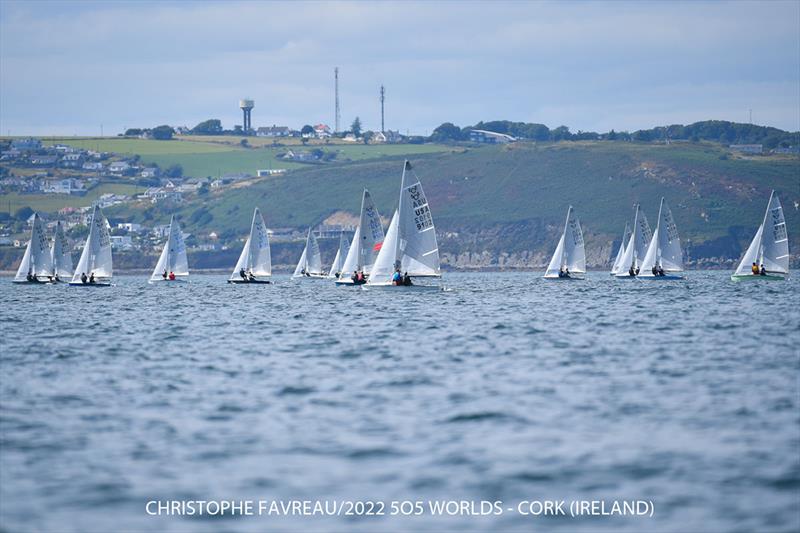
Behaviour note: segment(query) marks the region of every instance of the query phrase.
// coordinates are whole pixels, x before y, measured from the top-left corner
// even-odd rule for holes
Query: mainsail
[[[89,277],[94,274],[95,278],[108,279],[112,278],[112,253],[110,235],[107,221],[101,210],[95,205],[93,212],[87,239],[72,279],[72,283],[80,283],[82,273]]]
[[[405,161],[401,182],[401,190],[398,208],[394,215],[385,239],[371,272],[368,284],[390,284],[393,273],[397,269],[412,276],[440,276],[440,263],[435,229],[427,200],[418,177],[412,168],[410,162]]]
[[[301,277],[306,274],[315,276],[319,276],[323,275],[320,249],[316,237],[313,235],[312,228],[309,228],[305,247],[292,277]]]
[[[327,278],[338,278],[343,271],[343,264],[350,248],[350,244],[342,231],[340,235],[339,246]]]
[[[629,224],[626,222],[622,240],[621,241],[615,260],[612,266],[610,274],[615,275],[618,271],[622,262],[622,259],[625,253],[626,243],[629,239],[631,233]]]
[[[173,273],[177,276],[189,276],[186,248],[181,230],[178,223],[172,215],[170,224],[169,235],[152,275],[150,281],[165,280],[164,273],[168,274]]]
[[[26,281],[29,274],[40,276],[52,276],[53,272],[52,259],[44,229],[44,224],[38,213],[34,213],[30,239],[28,243],[21,263],[16,274],[14,281]]]
[[[545,274],[545,278],[558,278],[562,269],[568,270],[572,273],[585,273],[586,268],[585,261],[585,253],[583,237],[579,221],[573,215],[573,207],[569,206],[564,229],[556,249]]]
[[[241,278],[240,273],[243,269],[246,273],[251,273],[255,276],[271,276],[271,253],[269,240],[267,230],[262,216],[258,208],[255,208],[252,221],[249,235],[233,271],[231,275],[232,280]]]
[[[683,272],[682,251],[676,225],[671,212],[664,198],[662,198],[659,210],[657,225],[641,264],[640,276],[653,276],[652,268],[659,267],[666,272]]]
[[[773,189],[763,221],[735,272],[735,276],[751,274],[752,263],[756,263],[759,267],[762,263],[767,273],[783,275],[788,274],[789,262],[788,237],[782,207]]]
[[[371,271],[378,254],[383,245],[385,237],[380,217],[369,192],[365,189],[363,193],[359,224],[353,237],[352,243],[342,266],[342,271],[350,276],[354,271],[360,271],[368,275]]]
[[[55,230],[52,244],[51,253],[53,268],[53,273],[60,278],[70,278],[73,274],[72,266],[73,266],[71,254],[69,248],[69,243],[66,237],[61,221],[58,221]]]
[[[635,210],[633,229],[618,269],[616,275],[619,277],[627,277],[631,268],[635,270],[641,267],[642,260],[646,254],[648,244],[652,238],[652,234],[648,223],[644,213],[637,204]]]

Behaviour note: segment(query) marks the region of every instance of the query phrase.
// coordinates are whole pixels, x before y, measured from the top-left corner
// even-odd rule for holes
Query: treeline
[[[693,142],[710,141],[726,144],[761,144],[767,149],[800,145],[800,132],[789,132],[771,127],[722,121],[703,121],[684,126],[679,124],[632,132],[612,130],[604,133],[578,131],[573,134],[566,125],[551,129],[543,124],[506,121],[498,121],[480,122],[472,126],[460,127],[448,122],[437,127],[428,139],[433,142],[446,142],[469,141],[471,130],[485,130],[510,135],[520,139],[540,141],[587,140],[632,141],[645,142],[675,140],[684,140]]]

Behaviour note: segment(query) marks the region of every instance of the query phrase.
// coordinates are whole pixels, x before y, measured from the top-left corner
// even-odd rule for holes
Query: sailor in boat
[[[760,269],[759,274],[762,276],[766,276],[767,274],[766,270],[763,264],[763,262],[760,266]]]
[[[171,281],[175,281],[176,277],[174,273],[175,272],[170,271],[168,280],[169,279]]]
[[[253,281],[257,280],[256,279],[252,271],[253,270],[248,270],[247,275],[247,280],[248,282]]]
[[[756,262],[753,262],[752,264],[751,271],[753,275],[759,275],[760,273],[758,265]]]
[[[247,276],[246,272],[244,268],[241,268],[239,274],[241,278],[245,281],[247,281]]]
[[[91,272],[89,279],[89,283],[92,284],[96,283],[95,282],[95,276],[93,272]]]
[[[402,276],[400,272],[400,271],[399,267],[394,273],[392,277],[392,283],[397,286],[402,285]]]
[[[80,277],[82,283],[85,284],[87,283],[88,279],[84,271],[81,275],[81,279]]]
[[[167,280],[168,274],[166,268],[162,274],[162,278],[165,280]]]
[[[405,286],[409,286],[413,285],[413,284],[410,277],[407,272],[405,272],[402,278],[402,285]]]
[[[637,270],[632,264],[629,270],[629,276],[634,277],[638,274]]]
[[[568,268],[564,266],[563,265],[560,269],[559,274],[559,278],[571,278]]]

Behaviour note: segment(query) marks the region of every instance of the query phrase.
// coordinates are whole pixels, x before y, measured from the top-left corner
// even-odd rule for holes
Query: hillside
[[[691,259],[725,263],[737,258],[762,219],[770,189],[776,188],[784,205],[794,259],[800,248],[800,159],[796,157],[736,157],[718,145],[702,143],[645,144],[616,142],[566,142],[541,144],[521,143],[413,155],[412,161],[428,195],[440,236],[440,245],[446,261],[456,266],[532,266],[546,263],[569,203],[575,207],[584,227],[590,264],[602,266],[616,249],[624,224],[632,215],[632,204],[639,201],[654,225],[659,199],[663,194],[671,206]],[[202,235],[214,230],[223,238],[234,238],[246,232],[253,207],[260,206],[270,227],[302,227],[317,224],[338,211],[358,212],[362,187],[369,187],[380,211],[388,218],[396,202],[403,155],[298,169],[286,175],[257,181],[253,184],[199,197],[181,206],[178,212],[187,231]],[[118,209],[109,215],[141,221],[165,222],[169,216],[156,205],[142,210]]]

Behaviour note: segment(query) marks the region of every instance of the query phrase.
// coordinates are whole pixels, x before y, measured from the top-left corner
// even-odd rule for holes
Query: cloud
[[[367,128],[379,127],[378,86],[386,84],[388,127],[424,134],[446,120],[463,125],[499,118],[568,125],[573,130],[638,129],[668,122],[713,118],[745,120],[748,108],[766,124],[800,130],[800,4],[793,2],[752,3],[744,2],[643,3],[605,2],[300,2],[24,2],[0,1],[0,130],[27,133],[96,133],[101,122],[107,132],[162,123],[190,125],[210,117],[220,118],[229,127],[240,120],[237,102],[244,95],[256,99],[255,124],[281,123],[296,127],[308,122],[333,122],[333,66],[340,66],[342,117],[347,124],[358,114]]]

